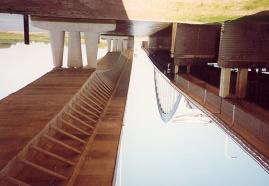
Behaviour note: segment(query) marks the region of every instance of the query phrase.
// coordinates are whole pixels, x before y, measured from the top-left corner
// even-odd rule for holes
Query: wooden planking
[[[33,163],[32,162],[25,159],[21,159],[17,160],[19,161],[30,167],[31,167],[37,170],[38,171],[44,172],[45,173],[58,179],[62,180],[66,180],[69,178],[67,177],[62,175],[56,172],[52,171],[37,164]]]
[[[127,61],[125,68],[114,93],[111,98],[106,109],[105,113],[97,127],[97,131],[90,149],[85,159],[84,163],[76,180],[75,185],[87,186],[96,185],[112,185],[113,178],[115,165],[116,164],[117,152],[121,130],[123,118],[127,96],[129,81],[131,69],[131,63]]]
[[[75,164],[76,163],[63,157],[56,154],[52,153],[37,146],[30,146],[30,148],[31,148],[37,151],[37,152],[41,153],[50,157],[58,160],[69,165],[74,166]]]
[[[30,139],[36,135],[63,107],[80,88],[85,81],[86,81],[94,70],[57,69],[59,70],[53,70],[15,93],[0,101],[0,168],[2,169],[10,159],[20,151]]]

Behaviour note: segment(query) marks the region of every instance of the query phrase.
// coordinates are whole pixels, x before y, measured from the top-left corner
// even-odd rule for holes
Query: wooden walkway
[[[120,133],[127,94],[131,67],[132,55],[132,51],[127,51],[123,53],[117,52],[109,53],[100,61],[99,65],[102,69],[92,73],[92,70],[55,70],[47,74],[18,92],[8,97],[0,103],[2,114],[0,126],[1,127],[0,134],[5,130],[6,134],[9,138],[0,142],[3,147],[0,152],[2,167],[0,178],[0,185],[23,185],[23,186],[34,185],[111,185],[117,154]],[[73,91],[68,87],[76,87]],[[27,94],[27,100],[22,96]],[[54,80],[60,78],[58,83]],[[112,67],[111,62],[116,64]],[[4,125],[8,122],[12,124]]]
[[[75,183],[75,185],[84,186],[105,186],[112,185],[113,177],[114,173],[114,169],[116,165],[117,152],[123,120],[125,105],[127,98],[128,89],[131,70],[131,59],[129,59],[125,66],[122,74],[120,78],[117,86],[109,102],[102,118],[99,124],[96,132],[94,140],[84,162],[84,163]]]
[[[0,101],[0,169],[2,169],[7,163],[12,158],[45,126],[63,107],[81,87],[93,72],[93,70],[84,70],[63,69],[59,70],[53,70],[49,72],[35,81],[13,94]]]

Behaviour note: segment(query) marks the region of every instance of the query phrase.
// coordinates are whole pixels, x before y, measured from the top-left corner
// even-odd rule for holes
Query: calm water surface
[[[47,72],[53,69],[52,56],[51,49],[49,44],[41,43],[32,43],[29,45],[25,45],[22,43],[17,43],[10,46],[10,48],[0,48],[0,62],[1,66],[0,71],[0,99],[1,99],[12,93],[25,86],[46,73]],[[82,44],[83,64],[86,65],[86,54],[85,45]],[[106,52],[107,48],[99,48],[98,53],[98,58],[101,58]],[[64,67],[66,67],[67,56],[68,50],[66,46],[64,49],[64,57],[63,59],[64,63]]]
[[[218,126],[196,109],[189,109],[185,106],[187,101],[184,97],[181,101],[174,119],[168,123],[163,123],[159,115],[155,95],[154,85],[153,68],[148,59],[143,51],[137,50],[134,60],[126,110],[121,145],[116,185],[121,186],[194,186],[225,186],[229,185],[234,186],[269,186],[269,174],[262,168],[246,153]]]

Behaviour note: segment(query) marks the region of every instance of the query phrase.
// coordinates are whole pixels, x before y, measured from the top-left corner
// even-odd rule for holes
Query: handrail
[[[155,88],[155,92],[157,103],[158,109],[161,117],[164,122],[167,122],[171,120],[175,113],[177,109],[182,96],[181,95],[172,85],[171,81],[166,77],[155,67],[154,68],[154,76]]]
[[[175,86],[167,76],[161,72],[157,65],[157,64],[154,63],[152,58],[148,55],[147,56],[148,58],[152,64],[154,69],[154,76],[155,92],[157,103],[158,110],[162,120],[165,122],[169,122],[173,117],[177,109],[182,96]],[[145,51],[147,51],[146,48]]]

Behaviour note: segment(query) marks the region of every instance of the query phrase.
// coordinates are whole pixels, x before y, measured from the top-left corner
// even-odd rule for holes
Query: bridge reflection
[[[157,103],[159,112],[163,121],[167,122],[172,118],[178,107],[178,105],[182,97],[182,96],[174,87],[174,86],[169,79],[156,68],[154,68],[154,74],[155,90]]]
[[[222,128],[225,132],[227,137],[228,134],[235,141],[245,150],[269,173],[269,168],[268,159],[261,153],[252,145],[241,136],[239,135],[231,128],[226,124],[211,113],[206,110],[200,102],[194,99],[181,90],[177,86],[177,77],[174,81],[169,79],[173,79],[174,74],[167,69],[165,65],[161,66],[159,64],[161,63],[154,57],[151,61],[154,67],[154,77],[156,98],[159,112],[161,117],[163,121],[167,122],[172,119],[172,123],[184,123],[189,122],[194,123],[198,122],[200,124],[204,122],[208,124],[213,120],[215,124]],[[226,155],[230,157],[236,157],[234,156],[229,156],[227,152],[229,147],[227,145],[229,141],[226,136],[225,149]],[[188,83],[188,90],[191,83]],[[197,91],[195,88],[193,91]],[[163,59],[160,60],[163,62]],[[206,96],[203,98],[206,99]],[[202,100],[203,102],[206,100]]]
[[[241,185],[268,185],[269,179],[267,172],[255,161],[243,149],[231,136],[221,129],[221,126],[217,124],[188,99],[184,96],[181,97],[177,110],[171,120],[165,124],[160,118],[155,93],[154,68],[144,52],[138,51],[134,60],[132,74],[129,91],[124,124],[122,135],[121,142],[116,180],[117,185],[168,185],[172,186],[177,185]],[[148,74],[142,77],[141,74]]]

